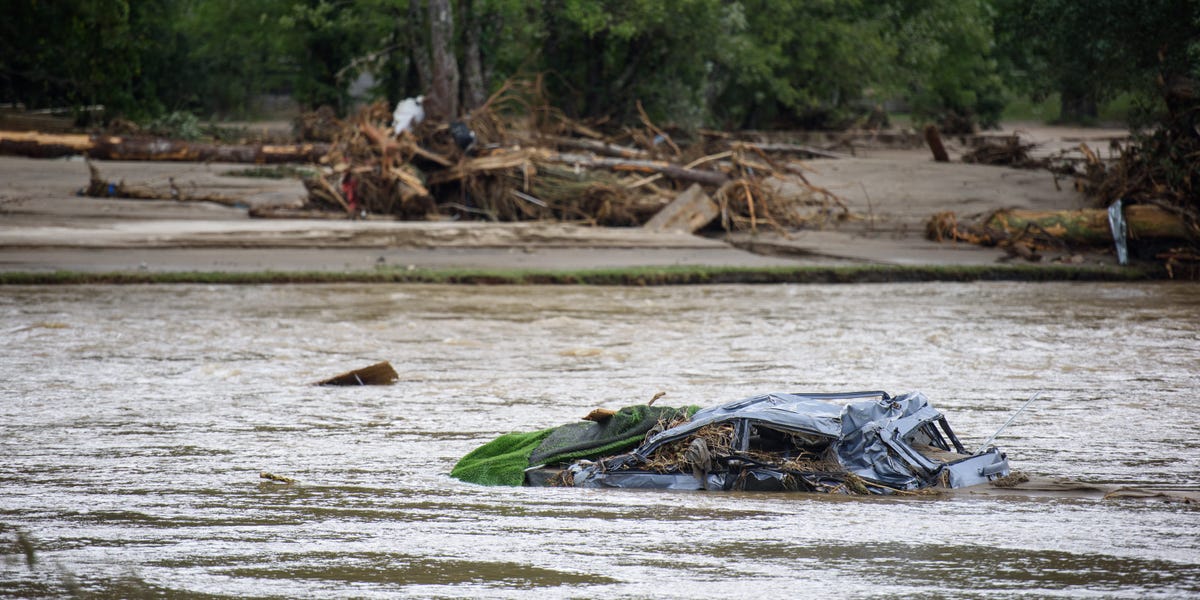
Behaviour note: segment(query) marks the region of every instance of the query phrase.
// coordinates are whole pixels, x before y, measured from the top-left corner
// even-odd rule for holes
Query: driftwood
[[[1049,161],[1031,158],[1030,152],[1038,146],[1033,143],[1022,143],[1017,135],[995,139],[981,138],[974,149],[962,156],[963,163],[988,165],[1009,166],[1016,168],[1037,169],[1049,167]]]
[[[547,154],[533,149],[520,149],[512,151],[498,153],[482,157],[467,159],[457,164],[436,172],[429,176],[428,183],[434,185],[460,180],[470,175],[510,169],[518,169],[525,170],[533,168],[532,161],[534,157]]]
[[[926,237],[935,241],[962,241],[992,246],[1017,239],[1030,238],[1040,243],[1051,241],[1070,246],[1108,247],[1114,243],[1106,209],[1087,209],[1064,211],[1013,210],[995,211],[981,219],[977,224],[963,226],[952,213],[940,213],[931,218],[926,228]],[[1124,213],[1130,239],[1139,240],[1189,240],[1193,236],[1182,216],[1154,205],[1141,204],[1125,206]]]
[[[305,181],[310,200],[302,209],[322,209],[357,218],[383,214],[402,219],[466,218],[499,221],[560,220],[610,226],[642,226],[690,185],[699,184],[717,205],[722,226],[728,229],[756,228],[759,224],[776,228],[805,226],[812,220],[796,208],[816,205],[823,220],[838,206],[847,211],[836,195],[807,183],[797,162],[773,162],[771,155],[834,157],[832,153],[792,144],[754,144],[725,140],[715,143],[701,141],[684,151],[642,113],[643,129],[627,129],[621,144],[572,122],[534,93],[516,94],[502,91],[458,123],[444,123],[431,118],[396,136],[386,126],[392,111],[382,103],[366,107],[344,125],[322,162],[327,168]],[[768,179],[791,173],[802,181],[800,194],[784,197]],[[694,205],[686,210],[689,228],[708,211]]]
[[[1075,211],[1050,211],[1016,210],[998,212],[985,224],[990,227],[1013,233],[1031,226],[1039,228],[1049,235],[1069,243],[1100,245],[1111,245],[1113,240],[1108,218],[1108,211],[1104,209],[1084,209]],[[1178,214],[1170,212],[1158,206],[1141,204],[1126,206],[1124,212],[1130,239],[1187,240],[1190,236],[1184,221]]]
[[[721,172],[686,168],[670,162],[597,157],[588,155],[571,153],[554,153],[546,156],[545,160],[588,169],[605,169],[617,172],[660,174],[675,180],[719,187],[729,181],[729,176]]]
[[[633,159],[650,159],[652,154],[642,149],[614,144],[597,140],[548,135],[534,141],[536,143],[540,141],[547,142],[561,148],[584,151],[611,157]]]
[[[387,360],[363,368],[354,370],[318,382],[314,385],[327,386],[352,386],[375,385],[390,385],[399,379],[399,375]]]
[[[837,159],[846,158],[847,155],[804,145],[777,143],[746,143],[766,153],[796,155],[811,158],[822,158]]]
[[[259,478],[271,481],[288,485],[296,484],[296,480],[293,478],[264,471],[259,474]]]
[[[438,184],[458,180],[476,172],[499,171],[513,168],[524,169],[532,168],[532,162],[553,163],[586,169],[662,175],[679,181],[719,186],[730,180],[724,172],[695,169],[664,161],[644,160],[594,156],[589,154],[548,152],[540,149],[520,149],[467,160],[430,176],[429,184]]]
[[[222,162],[267,164],[297,162],[316,162],[327,152],[328,146],[323,144],[271,145],[266,144],[228,145],[160,139],[155,138],[76,134],[49,134],[33,132],[0,131],[0,155],[12,155],[36,158],[50,158],[83,154],[93,159],[106,160]]]
[[[246,207],[246,203],[241,199],[220,194],[211,194],[197,193],[177,184],[171,177],[166,188],[127,184],[123,181],[113,182],[104,179],[95,165],[88,161],[90,176],[88,186],[82,190],[84,196],[145,200],[166,200],[182,202],[210,202],[226,206],[240,208]]]
[[[673,201],[652,217],[643,227],[655,231],[676,231],[692,233],[712,222],[720,213],[720,208],[703,190],[698,184],[693,184]]]

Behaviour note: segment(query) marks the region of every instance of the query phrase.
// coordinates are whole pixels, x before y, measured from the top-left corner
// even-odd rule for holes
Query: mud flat
[[[857,149],[853,157],[804,161],[810,181],[843,197],[855,218],[834,220],[799,231],[760,230],[756,233],[708,232],[701,236],[653,232],[637,228],[602,228],[563,223],[409,222],[376,220],[260,219],[248,217],[249,208],[297,204],[306,192],[296,179],[269,179],[228,175],[246,166],[220,163],[155,163],[111,161],[99,163],[108,179],[146,185],[167,185],[240,199],[235,207],[210,203],[82,197],[77,193],[89,180],[84,160],[0,157],[0,271],[7,281],[60,281],[96,280],[175,281],[210,279],[217,273],[229,273],[231,281],[276,281],[288,272],[297,280],[460,280],[454,277],[412,274],[455,271],[492,272],[502,281],[521,281],[511,273],[544,273],[532,280],[578,280],[581,271],[627,271],[626,282],[648,281],[638,269],[676,269],[664,282],[712,281],[707,272],[721,273],[720,281],[876,281],[890,271],[893,280],[1040,279],[1137,279],[1162,276],[1158,269],[1121,269],[1110,253],[1047,253],[1043,263],[1010,262],[1000,249],[925,241],[922,224],[932,213],[948,210],[967,215],[1005,208],[1058,210],[1084,207],[1084,199],[1065,182],[1056,183],[1050,173],[954,163],[933,163],[925,149]],[[1075,130],[1043,128],[1028,136],[1061,146],[1083,134]]]

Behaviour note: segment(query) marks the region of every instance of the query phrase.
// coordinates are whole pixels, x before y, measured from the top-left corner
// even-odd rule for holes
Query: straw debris
[[[832,447],[827,442],[789,433],[760,428],[756,429],[749,448],[742,450],[734,447],[735,431],[731,423],[705,425],[688,436],[662,444],[642,462],[619,461],[611,467],[618,470],[634,468],[662,474],[689,473],[703,481],[709,473],[737,473],[731,489],[750,489],[755,483],[751,471],[755,469],[773,470],[783,474],[778,484],[782,490],[845,494],[870,494],[871,490],[861,478],[847,471],[838,461]]]

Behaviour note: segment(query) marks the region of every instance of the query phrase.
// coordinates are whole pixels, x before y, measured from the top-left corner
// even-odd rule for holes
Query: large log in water
[[[42,158],[48,158],[84,154],[93,159],[107,160],[224,162],[266,164],[298,162],[316,162],[329,150],[326,144],[269,145],[265,144],[228,145],[150,138],[76,134],[49,134],[33,132],[0,131],[0,154]]]

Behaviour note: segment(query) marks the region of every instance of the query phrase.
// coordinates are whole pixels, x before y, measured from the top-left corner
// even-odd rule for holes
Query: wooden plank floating
[[[376,385],[391,385],[399,379],[398,374],[388,361],[383,361],[366,367],[350,371],[315,383],[315,385],[326,386],[353,386]]]

